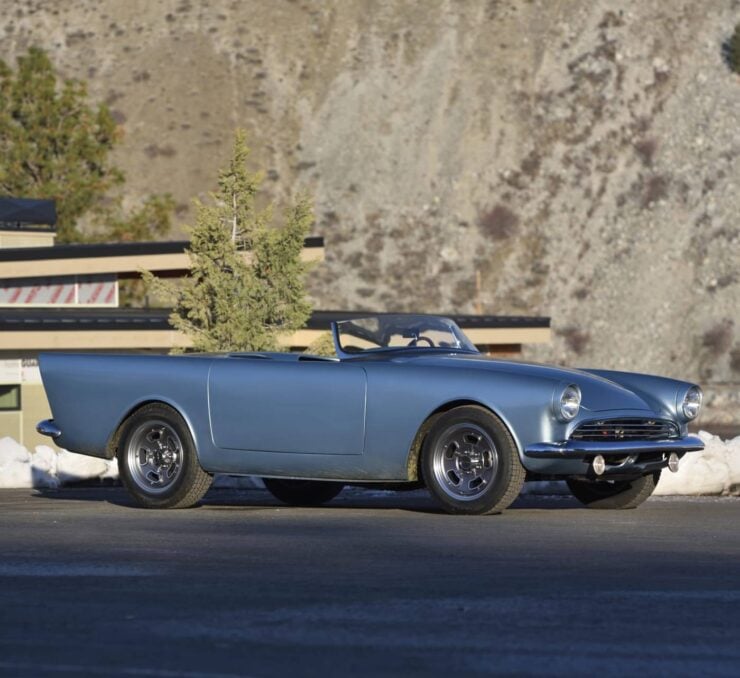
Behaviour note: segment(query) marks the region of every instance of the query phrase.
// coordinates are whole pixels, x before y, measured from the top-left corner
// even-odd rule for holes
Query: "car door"
[[[363,453],[365,432],[366,374],[361,366],[338,362],[293,360],[289,361],[230,357],[214,361],[209,374],[209,407],[213,442],[218,448],[286,453],[358,455]]]

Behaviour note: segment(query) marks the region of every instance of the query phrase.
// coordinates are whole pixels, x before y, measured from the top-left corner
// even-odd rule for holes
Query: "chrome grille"
[[[582,423],[571,435],[571,439],[589,441],[649,440],[662,440],[679,437],[678,428],[674,422],[654,419],[630,418],[622,418],[620,419],[595,420]]]

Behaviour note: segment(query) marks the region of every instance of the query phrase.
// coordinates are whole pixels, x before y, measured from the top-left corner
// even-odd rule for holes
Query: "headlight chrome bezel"
[[[556,414],[559,419],[564,422],[570,422],[578,415],[581,406],[582,396],[580,388],[575,384],[568,384],[561,392],[556,404]]]
[[[703,390],[698,386],[694,385],[687,389],[680,403],[679,412],[686,421],[691,421],[697,418],[701,410],[703,399]]]

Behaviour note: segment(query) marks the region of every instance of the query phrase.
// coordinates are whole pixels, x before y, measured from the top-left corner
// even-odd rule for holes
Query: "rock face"
[[[0,18],[0,56],[8,61],[34,43],[47,48],[64,74],[88,79],[91,93],[111,106],[127,134],[117,159],[128,174],[130,199],[152,190],[173,192],[187,222],[190,198],[209,191],[229,149],[235,125],[250,131],[255,164],[265,168],[267,193],[278,201],[303,188],[316,197],[317,231],[327,238],[327,262],[311,276],[311,291],[320,307],[533,314],[553,316],[553,344],[526,349],[527,357],[675,375],[717,384],[740,382],[740,79],[723,64],[721,46],[740,19],[739,0],[624,0],[503,1],[286,0],[238,2],[207,0],[79,0],[53,4],[18,0]]]

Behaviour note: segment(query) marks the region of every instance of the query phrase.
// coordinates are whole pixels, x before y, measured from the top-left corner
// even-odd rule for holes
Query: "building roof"
[[[39,226],[45,226],[47,230],[56,223],[56,209],[54,200],[43,200],[6,197],[0,197],[0,229],[37,230]]]
[[[172,328],[168,321],[169,309],[71,308],[1,308],[0,313],[0,351],[79,350],[113,349],[122,350],[167,350],[173,347],[187,347],[191,344],[186,336]],[[480,316],[452,314],[447,316],[454,320],[477,346],[516,346],[526,343],[542,343],[550,340],[550,318],[544,317]],[[304,347],[309,345],[323,332],[328,330],[332,321],[373,315],[370,312],[315,311],[303,329],[284,339],[285,346]]]
[[[164,309],[110,308],[27,308],[0,308],[0,332],[17,331],[21,330],[38,332],[51,331],[84,330],[126,330],[147,328],[148,329],[171,329],[167,319],[170,312]]]
[[[142,269],[164,276],[182,276],[189,270],[190,264],[187,252],[189,240],[176,241],[53,245],[45,247],[30,247],[0,248],[0,278],[21,278],[115,273],[122,277],[138,277]],[[307,261],[323,260],[324,242],[323,237],[310,237],[305,239],[301,257]]]
[[[75,244],[65,244],[46,247],[26,248],[10,248],[0,249],[0,262],[69,259],[83,259],[129,256],[144,256],[162,254],[184,253],[188,250],[189,240],[180,241],[163,241]],[[323,237],[314,236],[304,239],[304,248],[320,248],[324,246],[324,241]]]

